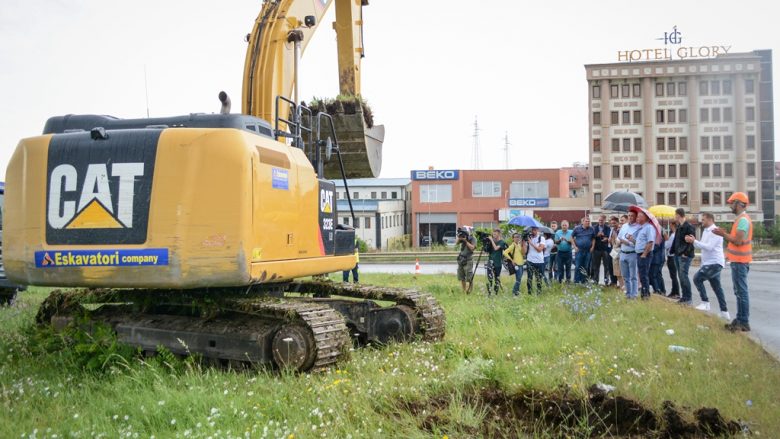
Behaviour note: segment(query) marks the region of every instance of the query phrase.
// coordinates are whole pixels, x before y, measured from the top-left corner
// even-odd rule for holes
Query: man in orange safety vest
[[[749,266],[752,261],[752,245],[753,225],[745,211],[749,202],[747,195],[742,192],[736,192],[728,198],[727,203],[736,217],[728,235],[723,229],[715,228],[713,233],[724,238],[727,242],[726,257],[730,262],[733,287],[737,300],[737,315],[735,320],[725,325],[726,329],[734,332],[739,331],[750,332],[749,319],[749,300],[747,278],[749,270]]]

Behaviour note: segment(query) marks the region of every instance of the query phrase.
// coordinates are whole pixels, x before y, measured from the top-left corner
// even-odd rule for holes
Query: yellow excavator
[[[21,139],[9,163],[6,176],[6,210],[3,218],[5,267],[9,280],[27,285],[66,287],[52,292],[39,309],[36,319],[42,325],[91,327],[84,320],[112,326],[119,340],[152,354],[162,346],[176,354],[197,354],[217,364],[263,363],[303,371],[327,367],[343,357],[351,344],[413,339],[440,340],[445,334],[445,313],[431,295],[413,290],[298,279],[350,269],[356,264],[354,230],[337,222],[335,184],[326,178],[369,177],[379,173],[383,128],[367,126],[360,107],[351,114],[318,112],[300,104],[296,84],[298,59],[326,10],[335,1],[341,92],[359,96],[363,0],[285,0],[264,2],[248,41],[243,94],[243,114],[230,114],[230,97],[220,92],[221,113],[127,120],[95,115],[54,116],[46,122],[43,135]]]

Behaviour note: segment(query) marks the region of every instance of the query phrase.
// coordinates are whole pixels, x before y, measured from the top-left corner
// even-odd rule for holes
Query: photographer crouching
[[[482,241],[484,251],[488,253],[488,259],[485,266],[487,278],[487,295],[491,296],[491,289],[497,295],[501,288],[500,275],[504,258],[503,251],[507,249],[507,244],[501,238],[501,231],[497,228],[493,230],[492,235],[488,235],[483,233],[478,232]]]
[[[465,226],[457,229],[457,234],[456,245],[460,244],[460,251],[457,257],[457,277],[461,282],[463,290],[466,294],[470,293],[471,282],[473,278],[473,254],[477,244],[476,238],[471,235],[469,227]]]

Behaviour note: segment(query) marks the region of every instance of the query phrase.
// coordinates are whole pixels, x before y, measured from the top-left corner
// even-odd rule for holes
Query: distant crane
[[[479,139],[479,132],[480,130],[478,126],[477,116],[475,116],[474,125],[474,132],[472,136],[473,138],[473,146],[472,169],[476,170],[480,169],[480,162]]]
[[[509,169],[510,167],[509,147],[511,145],[508,138],[508,132],[505,132],[504,144],[505,162],[505,169]]]

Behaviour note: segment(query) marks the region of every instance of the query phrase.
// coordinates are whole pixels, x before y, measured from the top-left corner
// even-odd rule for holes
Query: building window
[[[359,230],[361,221],[360,222],[361,217],[356,217],[355,219],[354,228]]]
[[[709,109],[707,108],[701,108],[700,111],[700,122],[709,122]]]
[[[688,193],[686,192],[680,192],[680,205],[685,206],[689,205],[688,200]]]
[[[396,199],[398,198],[397,193],[398,192],[395,191],[391,192],[391,197],[392,199]]]
[[[677,167],[675,164],[671,164],[669,165],[668,166],[668,177],[671,178],[677,178]]]
[[[634,83],[632,89],[633,87],[633,97],[637,98],[641,97],[641,88],[640,84],[636,83]]]
[[[633,113],[633,123],[636,124],[641,124],[641,111],[639,110],[635,110]]]
[[[711,111],[711,121],[714,122],[720,122],[720,108],[712,108]]]
[[[642,150],[642,138],[634,138],[634,151],[637,152],[641,152]]]
[[[731,95],[732,93],[732,85],[731,80],[723,80],[722,84],[723,94],[726,95]]]
[[[662,110],[656,110],[656,122],[659,123],[664,123],[664,111]]]
[[[727,107],[723,108],[723,121],[726,122],[732,122],[733,120],[733,111],[731,107]]]
[[[716,178],[720,178],[722,176],[721,171],[721,164],[719,163],[715,163],[713,164],[712,165],[712,177]]]
[[[686,151],[688,150],[688,146],[687,137],[680,137],[679,140],[679,150],[682,151]]]
[[[724,166],[724,177],[733,177],[733,164],[731,163],[725,163]]]
[[[667,96],[675,96],[676,94],[675,87],[675,83],[673,82],[669,82],[671,83],[667,83]]]
[[[720,151],[721,149],[721,137],[719,136],[712,136],[711,141],[711,146],[713,151]]]
[[[472,197],[501,197],[501,181],[473,181],[472,184]]]
[[[747,135],[746,142],[746,149],[753,150],[755,149],[755,135]]]
[[[616,165],[613,165],[612,168],[612,178],[615,179],[619,179],[620,177],[620,166]]]
[[[349,225],[350,221],[350,217],[344,217],[342,223],[346,225]]]
[[[756,192],[754,191],[748,191],[749,204],[755,204],[756,194]]]
[[[754,80],[752,79],[746,79],[745,82],[745,94],[754,94]]]
[[[616,138],[612,138],[614,139],[611,139],[611,151],[614,152],[619,152],[620,150],[620,140]]]
[[[619,86],[616,84],[612,84],[610,87],[610,98],[615,99],[617,99],[619,96]]]
[[[353,192],[353,196],[352,199],[354,200],[358,200],[359,198],[359,193],[357,192]]]
[[[678,110],[679,122],[682,123],[686,123],[688,122],[687,113],[687,109],[680,109]]]
[[[434,185],[420,185],[420,203],[437,203],[452,202],[452,184],[436,184]]]
[[[699,86],[700,88],[699,93],[701,96],[705,96],[709,95],[709,92],[708,81],[701,81],[699,82]]]
[[[630,179],[631,177],[631,165],[623,165],[623,177],[626,179]]]
[[[634,165],[634,177],[638,179],[644,178],[642,176],[643,173],[642,170],[642,165]]]
[[[593,152],[595,152],[599,153],[600,151],[601,143],[601,139],[593,139]]]
[[[601,166],[597,165],[596,164],[593,168],[593,173],[594,179],[601,179]]]
[[[687,96],[687,83],[683,82],[679,82],[681,83],[678,83],[678,95],[681,96]]]
[[[623,152],[630,152],[631,150],[631,139],[629,138],[624,138],[623,141]]]
[[[599,192],[594,192],[594,205],[597,206],[601,206],[602,203],[601,198],[601,193]]]
[[[705,163],[701,164],[701,177],[709,177],[710,175],[709,169],[710,170],[709,164]]]
[[[723,137],[723,146],[724,150],[729,151],[733,150],[733,136],[729,135]]]
[[[667,147],[668,151],[676,151],[677,149],[676,138],[672,137],[671,137],[667,139]]]
[[[710,203],[710,196],[709,192],[701,192],[701,204],[704,205],[709,205]]]
[[[722,193],[718,191],[714,191],[716,192],[713,192],[713,205],[719,206],[717,205],[722,205]]]
[[[657,97],[661,97],[664,96],[664,84],[659,82],[660,83],[656,83],[656,95]]]
[[[656,150],[659,151],[665,151],[665,138],[662,137],[658,137],[656,140]]]
[[[709,151],[710,147],[709,146],[709,137],[707,136],[702,136],[700,139],[700,150],[703,151]]]
[[[592,86],[592,99],[600,99],[600,87],[599,85],[596,85]]]
[[[622,88],[622,97],[625,98],[629,98],[630,96],[630,85],[628,84],[623,84],[621,88]]]
[[[601,113],[599,112],[593,112],[593,125],[600,125],[601,123]]]
[[[669,193],[668,194],[668,199],[669,205],[674,206],[677,204],[676,199],[676,194],[675,192],[671,192]]]
[[[668,109],[667,120],[670,123],[676,123],[676,111],[673,109],[669,110]]]
[[[615,111],[612,111],[610,114],[611,118],[610,119],[610,123],[613,125],[618,125],[619,123],[619,112]]]
[[[710,90],[710,94],[713,95],[720,95],[720,81],[714,80],[716,81],[711,81]]]
[[[371,227],[371,218],[369,217],[365,217],[364,220],[364,227],[368,229],[372,228]]]
[[[630,111],[623,111],[622,114],[622,123],[626,125],[631,123],[631,115]]]
[[[656,177],[659,178],[665,178],[665,165],[661,164],[657,165],[657,173]]]
[[[747,163],[747,176],[750,177],[755,177],[756,175],[756,167],[755,163]]]
[[[663,192],[657,192],[656,197],[656,204],[661,205],[667,204],[665,202],[665,193]]]
[[[381,194],[381,199],[383,200],[387,199],[387,193],[386,191],[382,191]]]
[[[371,197],[369,198],[373,199],[377,199],[377,192],[373,191],[375,192],[371,192]]]
[[[549,198],[549,185],[548,181],[514,181],[510,183],[510,198]]]
[[[755,108],[751,106],[750,107],[746,107],[745,112],[745,119],[747,122],[751,122],[755,121]]]
[[[680,164],[679,167],[679,174],[680,178],[688,178],[688,165],[686,164]]]

